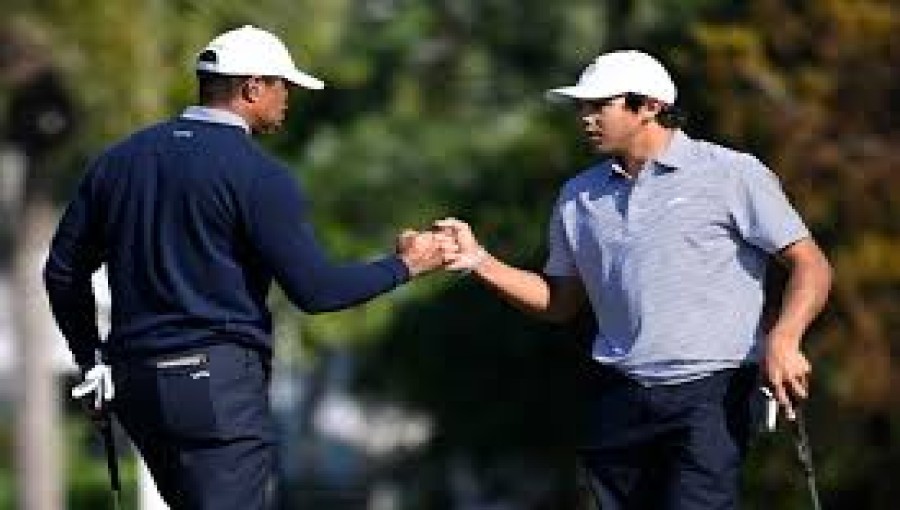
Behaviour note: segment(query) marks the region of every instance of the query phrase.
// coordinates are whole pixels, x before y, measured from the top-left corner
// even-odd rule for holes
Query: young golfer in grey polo
[[[826,302],[831,278],[831,268],[771,171],[753,156],[691,138],[679,129],[675,86],[665,68],[653,57],[633,50],[602,54],[584,71],[576,85],[550,90],[551,96],[575,99],[584,131],[595,150],[609,157],[566,182],[552,214],[548,235],[549,255],[542,275],[511,267],[485,252],[465,223],[451,218],[437,222],[437,227],[455,235],[460,252],[448,255],[449,268],[468,270],[517,307],[550,320],[569,320],[587,298],[600,324],[591,352],[595,361],[589,431],[581,455],[595,478],[601,509],[729,509],[737,506],[739,472],[755,412],[762,404],[759,378],[772,389],[788,418],[793,419],[792,400],[807,398],[810,365],[800,349],[802,335]],[[766,265],[771,255],[784,262],[790,273],[783,306],[773,327],[765,329],[761,319]]]

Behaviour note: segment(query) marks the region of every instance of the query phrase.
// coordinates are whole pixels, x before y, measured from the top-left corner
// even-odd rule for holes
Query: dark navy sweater
[[[179,118],[142,130],[105,152],[92,164],[62,218],[43,274],[53,313],[79,365],[92,365],[94,348],[100,346],[91,276],[105,262],[112,296],[111,331],[104,350],[109,357],[141,355],[230,341],[270,350],[271,319],[265,301],[273,278],[297,307],[311,313],[341,309],[368,300],[405,282],[410,277],[406,266],[395,255],[365,264],[333,265],[324,254],[306,217],[305,200],[296,182],[280,164],[265,156],[241,127]]]

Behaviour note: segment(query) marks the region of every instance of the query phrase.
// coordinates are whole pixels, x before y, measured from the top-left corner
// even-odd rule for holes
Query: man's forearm
[[[507,302],[524,312],[546,320],[561,322],[572,316],[558,306],[554,306],[551,287],[541,275],[508,265],[492,256],[488,255],[473,272],[479,279],[496,292]]]
[[[794,343],[791,347],[799,347],[799,343],[807,328],[821,311],[826,303],[831,285],[832,277],[832,270],[824,256],[817,250],[816,254],[791,262],[789,278],[785,289],[781,311],[769,335],[772,340],[787,341]]]
[[[463,270],[468,271],[495,291],[506,301],[520,310],[546,320],[560,322],[570,319],[575,315],[581,303],[583,294],[581,284],[573,278],[551,278],[552,282],[542,275],[511,266],[492,256],[478,243],[467,224],[455,218],[446,218],[435,222],[434,226],[440,231],[452,237],[457,243],[456,250],[445,254],[445,267],[451,270]]]
[[[61,283],[50,278],[45,281],[52,312],[59,328],[66,340],[76,362],[82,368],[91,366],[94,360],[93,355],[95,349],[99,348],[101,344],[96,319],[96,304],[90,281],[68,284]]]

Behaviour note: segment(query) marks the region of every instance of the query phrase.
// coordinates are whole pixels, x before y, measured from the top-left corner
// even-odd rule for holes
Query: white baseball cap
[[[674,104],[677,96],[676,86],[665,68],[657,59],[643,52],[632,50],[624,50],[602,54],[595,59],[582,73],[576,85],[551,89],[547,93],[548,98],[602,99],[628,93],[633,93],[657,99],[668,104]]]
[[[199,54],[196,63],[196,70],[225,75],[276,76],[302,87],[316,90],[324,88],[324,82],[317,78],[296,68],[287,48],[279,38],[268,32],[249,25],[225,32],[213,39]]]

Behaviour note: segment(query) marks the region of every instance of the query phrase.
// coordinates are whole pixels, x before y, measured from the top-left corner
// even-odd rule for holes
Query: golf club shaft
[[[812,454],[803,411],[800,406],[795,407],[796,416],[793,427],[795,438],[795,443],[798,459],[804,471],[812,504],[814,510],[821,510],[821,506],[817,486],[813,461]]]
[[[101,421],[99,425],[104,447],[110,479],[111,488],[113,493],[114,509],[119,510],[121,503],[121,484],[118,466],[118,462],[113,432],[111,416],[108,410],[104,410]]]

